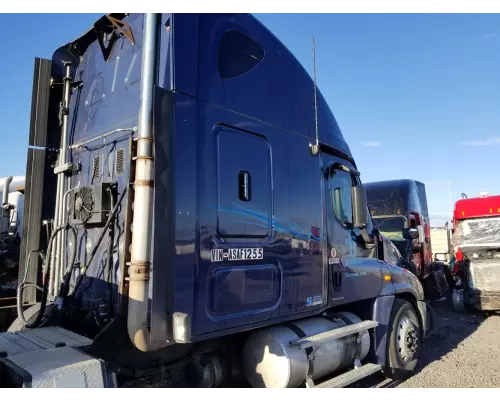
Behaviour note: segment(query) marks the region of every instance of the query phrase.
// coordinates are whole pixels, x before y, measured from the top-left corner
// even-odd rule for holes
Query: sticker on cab
[[[211,249],[211,262],[237,261],[258,260],[263,260],[263,248],[239,248],[237,249]]]

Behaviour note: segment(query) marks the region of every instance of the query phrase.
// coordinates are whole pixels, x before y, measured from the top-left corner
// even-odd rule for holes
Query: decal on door
[[[263,248],[240,248],[238,249],[211,249],[211,262],[237,261],[256,260],[263,260]]]
[[[322,295],[317,295],[315,296],[311,296],[306,299],[306,306],[313,306],[322,305],[323,303],[323,299]]]
[[[329,265],[338,264],[340,263],[340,259],[337,256],[337,251],[335,248],[331,248],[330,253],[330,258],[328,259],[328,263]]]

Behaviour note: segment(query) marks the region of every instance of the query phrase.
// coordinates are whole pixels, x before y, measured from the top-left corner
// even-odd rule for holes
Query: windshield
[[[452,240],[454,248],[459,247],[490,246],[500,247],[500,217],[491,217],[487,218],[473,219],[459,221],[453,234]]]
[[[404,241],[403,232],[402,232],[405,227],[405,219],[401,217],[396,216],[392,217],[375,217],[374,221],[380,233],[387,237],[390,241]]]

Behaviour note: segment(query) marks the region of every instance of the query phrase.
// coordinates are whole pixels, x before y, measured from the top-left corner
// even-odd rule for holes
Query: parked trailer
[[[158,380],[173,385],[215,387],[245,381],[253,387],[342,387],[380,370],[388,377],[403,378],[415,372],[420,347],[432,325],[421,284],[414,275],[398,266],[397,249],[373,227],[365,194],[352,154],[323,96],[297,60],[266,28],[250,15],[210,14],[111,14],[100,18],[89,33],[57,50],[51,60],[36,59],[31,133],[27,177],[28,230],[23,230],[22,275],[27,277],[19,288],[19,319],[0,338],[0,386],[132,386]],[[34,293],[28,291],[28,282],[36,283],[41,270],[44,278],[42,301],[23,311],[23,304],[35,303]],[[3,340],[6,336],[16,339],[16,350]],[[80,376],[94,372],[95,380],[84,381]],[[27,256],[42,249],[42,259]],[[417,230],[407,230],[404,235],[417,235]]]
[[[450,263],[453,252],[453,247],[451,241],[451,232],[448,227],[448,223],[443,227],[431,227],[430,232],[431,239],[432,245],[432,256],[433,260],[446,263]]]
[[[452,240],[453,247],[456,254],[456,260],[453,273],[460,279],[461,283],[453,292],[453,303],[456,309],[462,311],[466,308],[470,308],[488,311],[495,311],[500,310],[500,196],[490,196],[484,194],[479,197],[461,199],[455,203],[453,222],[454,230]]]

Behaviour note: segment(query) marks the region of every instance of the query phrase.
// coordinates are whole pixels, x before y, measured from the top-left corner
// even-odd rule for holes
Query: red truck
[[[487,311],[493,311],[500,310],[500,195],[490,196],[482,192],[478,198],[467,198],[464,194],[462,199],[456,202],[453,217],[453,231],[452,242],[456,260],[453,269],[453,274],[459,278],[459,284],[453,294],[453,301],[455,308],[460,310],[471,308]]]

